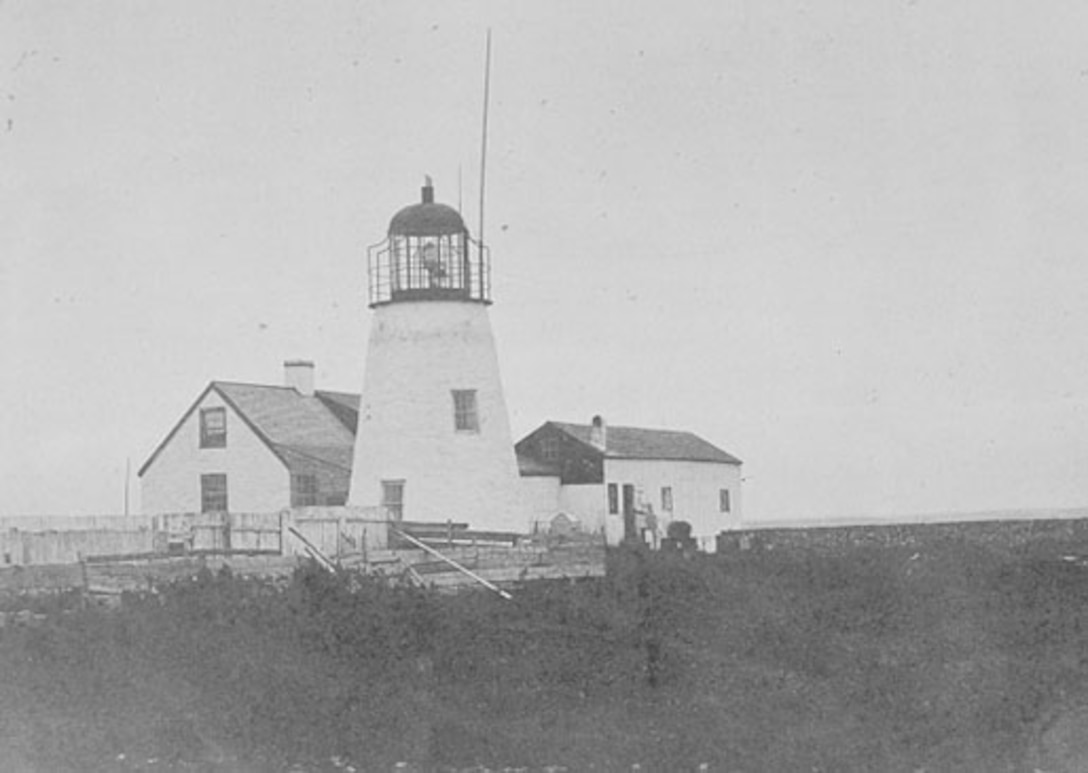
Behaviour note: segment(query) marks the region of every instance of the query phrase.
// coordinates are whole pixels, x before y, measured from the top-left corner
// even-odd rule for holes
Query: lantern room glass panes
[[[463,234],[434,236],[394,236],[391,241],[391,275],[393,296],[404,292],[445,290],[466,293],[469,287]]]
[[[370,305],[402,300],[464,300],[488,302],[490,293],[487,249],[482,250],[464,233],[418,236],[394,234],[385,242],[371,249],[369,257]]]

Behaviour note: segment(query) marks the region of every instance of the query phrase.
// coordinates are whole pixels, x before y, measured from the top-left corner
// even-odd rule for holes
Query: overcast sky
[[[1088,505],[1088,5],[1082,2],[781,2],[439,3],[6,0],[0,7],[0,345],[0,515],[120,512],[127,457],[135,471],[210,379],[279,383],[284,358],[313,358],[320,388],[360,390],[369,322],[365,301],[365,247],[383,239],[392,213],[417,199],[423,174],[434,176],[437,198],[462,209],[476,232],[485,29],[494,33],[485,237],[492,247],[495,301],[492,316],[515,436],[551,419],[690,429],[745,460],[745,509],[753,519]]]

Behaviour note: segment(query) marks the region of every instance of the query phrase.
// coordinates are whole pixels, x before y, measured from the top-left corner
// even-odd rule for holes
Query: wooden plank
[[[451,531],[456,532],[466,531],[469,528],[467,524],[416,524],[400,529],[413,534],[420,533],[447,533]],[[400,524],[392,523],[396,528],[400,528]]]
[[[505,599],[509,600],[513,597],[507,592],[502,590],[465,567],[434,549],[427,546],[403,532],[398,532],[403,536],[428,553],[448,563],[456,569],[471,578],[493,591]],[[398,533],[396,529],[391,529],[394,533]]]

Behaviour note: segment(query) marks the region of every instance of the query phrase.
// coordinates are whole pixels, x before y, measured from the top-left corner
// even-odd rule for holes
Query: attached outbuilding
[[[598,415],[588,425],[548,421],[515,445],[524,491],[539,529],[544,529],[559,512],[577,519],[584,529],[604,532],[610,545],[633,539],[657,545],[672,521],[689,522],[700,548],[714,551],[716,535],[741,521],[741,460],[691,432],[607,425]]]

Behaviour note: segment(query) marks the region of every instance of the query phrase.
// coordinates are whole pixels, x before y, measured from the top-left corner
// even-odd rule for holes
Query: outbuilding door
[[[624,540],[632,540],[638,538],[635,512],[635,486],[632,484],[624,484],[622,488],[622,496],[624,527]]]

